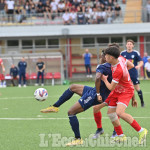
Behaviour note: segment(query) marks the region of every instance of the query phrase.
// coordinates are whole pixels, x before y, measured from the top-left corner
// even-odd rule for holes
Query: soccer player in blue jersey
[[[82,112],[85,111],[91,107],[95,105],[101,104],[100,108],[104,107],[105,105],[104,103],[102,104],[101,103],[106,100],[106,99],[110,93],[110,92],[106,87],[103,81],[101,81],[101,78],[103,74],[106,75],[108,75],[108,81],[111,82],[112,78],[111,66],[109,63],[105,63],[98,66],[96,70],[96,77],[95,88],[82,85],[79,85],[75,84],[70,86],[70,88],[65,91],[59,99],[54,105],[40,111],[43,113],[54,112],[58,112],[59,110],[58,106],[59,107],[65,102],[70,99],[73,95],[75,93],[81,96],[81,98],[70,108],[68,112],[68,116],[70,121],[70,124],[75,135],[75,140],[74,140],[70,143],[67,144],[68,146],[73,145],[78,145],[83,144],[83,140],[81,138],[79,128],[79,123],[77,118],[76,115],[77,114]],[[104,132],[102,128],[101,130],[100,130],[102,134]],[[103,58],[102,60],[103,62],[105,58],[103,54]]]
[[[141,107],[144,107],[144,104],[143,95],[139,85],[140,83],[138,79],[138,69],[142,67],[143,66],[143,62],[141,57],[138,51],[134,50],[133,51],[134,45],[134,41],[130,39],[128,40],[127,41],[126,46],[127,50],[122,51],[121,54],[124,57],[133,63],[135,67],[130,70],[129,71],[130,76],[136,90],[141,101]],[[134,95],[133,99],[135,97]]]

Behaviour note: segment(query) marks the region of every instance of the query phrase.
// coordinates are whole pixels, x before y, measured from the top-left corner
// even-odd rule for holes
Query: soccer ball
[[[36,100],[41,101],[45,101],[47,99],[48,95],[48,93],[46,89],[42,88],[38,88],[34,93],[34,96]]]

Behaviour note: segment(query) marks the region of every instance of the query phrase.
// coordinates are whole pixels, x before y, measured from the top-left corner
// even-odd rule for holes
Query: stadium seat
[[[10,74],[6,74],[5,76],[5,80],[10,80],[11,78]]]
[[[26,80],[29,80],[30,78],[29,74],[27,72],[26,74]]]
[[[46,73],[47,74],[43,77],[46,79],[53,79],[53,74],[50,72]]]
[[[55,74],[54,72],[54,79],[60,79],[61,77],[61,73],[60,72],[56,72]]]
[[[30,78],[32,80],[37,79],[37,74],[35,73],[31,73]]]

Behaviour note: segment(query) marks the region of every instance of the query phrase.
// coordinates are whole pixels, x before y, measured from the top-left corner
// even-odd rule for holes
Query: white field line
[[[5,100],[10,99],[30,99],[34,98],[34,96],[32,97],[6,97],[0,98],[0,100],[4,100],[7,99]],[[56,95],[52,96],[48,96],[49,98],[54,97],[59,97],[61,95]],[[150,94],[150,92],[142,92],[145,94]],[[78,96],[79,98],[79,96],[75,94],[74,96]]]
[[[68,118],[0,118],[0,120],[15,120],[13,121],[22,120],[68,120]],[[81,117],[83,118],[77,118],[80,120],[94,120],[94,118],[87,118]],[[136,118],[140,119],[138,118],[143,119],[150,119],[150,117],[132,117],[134,118],[138,119]],[[110,119],[107,117],[103,117],[103,119]]]

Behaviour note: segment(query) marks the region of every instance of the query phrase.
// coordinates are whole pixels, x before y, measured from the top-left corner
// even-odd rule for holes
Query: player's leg
[[[41,81],[42,85],[41,83],[42,87],[44,84],[44,72],[41,72]]]
[[[116,110],[117,115],[131,125],[139,134],[139,144],[141,144],[143,140],[146,136],[147,132],[148,132],[147,129],[142,128],[134,118],[133,120],[133,117],[129,114],[125,113],[126,107],[128,107],[124,104],[118,104]]]
[[[53,104],[54,105],[49,107],[45,109],[42,109],[41,112],[43,113],[54,112],[58,112],[59,111],[58,107],[59,107],[73,96],[74,93],[79,94],[77,95],[82,96],[83,91],[85,86],[83,85],[75,84],[74,84],[70,85],[70,86],[59,98],[57,102]]]
[[[20,71],[19,76],[19,83],[18,87],[21,87],[21,85],[22,73]]]
[[[24,87],[26,87],[26,73],[23,73],[23,79]]]
[[[76,115],[77,114],[84,111],[84,110],[80,104],[81,103],[77,102],[69,109],[68,114],[69,120],[73,133],[74,131],[75,140],[72,141],[72,142],[65,144],[68,146],[75,145],[79,145],[83,144],[83,140],[81,138],[79,127],[79,122]]]
[[[87,77],[89,77],[88,70],[88,65],[85,65],[86,73]]]
[[[92,77],[91,65],[89,64],[88,68],[89,66],[89,72],[91,79]]]
[[[144,106],[143,94],[140,88],[139,84],[138,84],[134,85],[134,86],[137,92],[141,102],[141,107],[145,107]]]
[[[37,80],[35,85],[38,85],[39,84],[39,80],[40,72],[38,70],[37,75]]]

